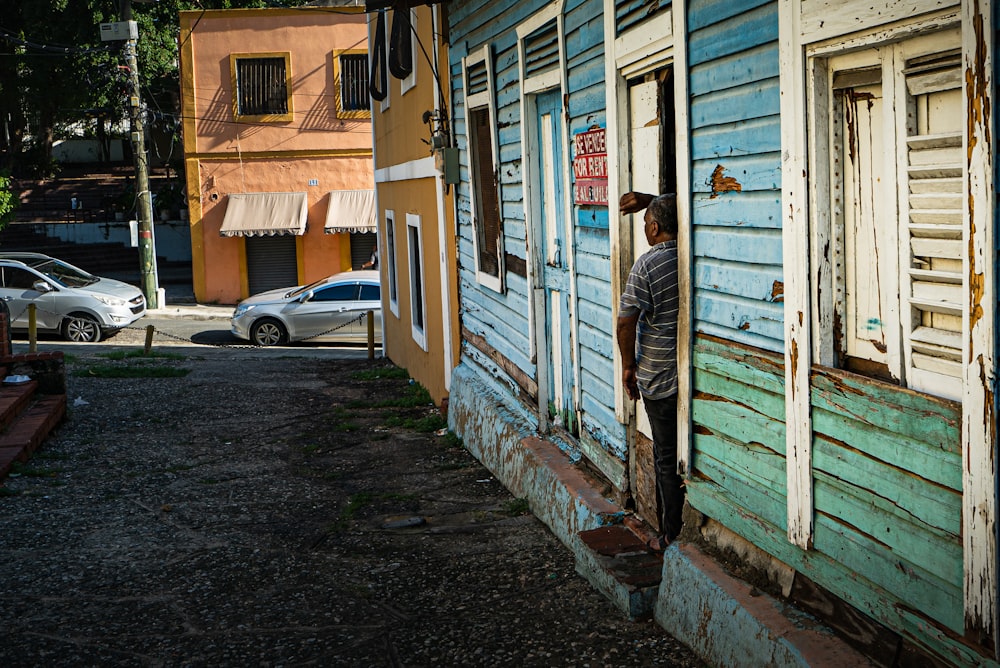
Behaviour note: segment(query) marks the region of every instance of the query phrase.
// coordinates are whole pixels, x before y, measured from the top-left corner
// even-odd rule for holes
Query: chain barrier
[[[190,338],[172,334],[154,327],[154,332],[162,337],[186,343],[223,348],[246,349],[254,349],[262,347],[257,345],[247,344],[219,343],[211,342],[199,343]],[[321,338],[355,323],[362,323],[366,318],[368,312],[363,312],[358,316],[319,333],[303,339],[298,339],[297,342],[307,342]],[[122,327],[101,329],[112,329],[116,332],[123,331],[147,332],[147,328],[128,325]],[[57,316],[61,319],[65,319],[65,315],[42,308],[35,304],[36,313],[43,313]],[[24,307],[18,315],[9,319],[11,325],[27,313],[30,305]]]

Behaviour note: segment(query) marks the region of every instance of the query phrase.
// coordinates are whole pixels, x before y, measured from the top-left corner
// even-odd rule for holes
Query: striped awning
[[[376,218],[374,190],[340,190],[329,192],[329,204],[324,229],[326,233],[361,232],[376,232]]]
[[[219,234],[227,237],[245,236],[303,235],[305,231],[308,211],[306,192],[286,192],[284,193],[238,193],[229,195],[224,219]]]

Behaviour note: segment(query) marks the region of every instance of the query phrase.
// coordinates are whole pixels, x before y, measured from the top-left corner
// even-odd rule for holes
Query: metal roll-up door
[[[350,243],[352,268],[356,270],[361,269],[363,265],[371,259],[371,255],[376,246],[377,240],[377,234],[369,232],[360,233],[352,232],[350,235]]]
[[[260,236],[245,237],[249,291],[251,295],[270,290],[298,285],[296,245],[296,237],[292,235]]]

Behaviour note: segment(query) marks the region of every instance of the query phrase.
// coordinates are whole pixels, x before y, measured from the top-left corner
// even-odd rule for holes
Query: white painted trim
[[[613,46],[614,62],[625,78],[630,78],[654,69],[666,63],[665,54],[673,47],[673,8],[655,14],[652,18],[636,25],[614,40]],[[614,17],[615,7],[613,1],[610,5],[610,21],[606,28],[606,36],[613,38],[616,28]],[[608,3],[605,2],[605,17],[609,15]]]
[[[628,138],[628,114],[626,81],[619,73],[615,55],[615,0],[604,0],[603,13],[604,22],[605,56],[604,60],[607,116],[606,134],[607,144],[618,149],[607,153],[608,169],[608,190],[610,258],[610,274],[614,378],[613,383],[615,402],[614,408],[616,419],[627,426],[635,419],[634,402],[626,402],[621,380],[621,358],[617,343],[616,330],[620,296],[624,286],[623,278],[628,269],[622,265],[628,263],[624,255],[626,248],[632,249],[632,229],[630,224],[623,224],[618,202],[622,193],[630,189],[625,167],[629,164],[630,152]],[[631,442],[633,436],[627,432],[626,439]],[[634,451],[628,446],[626,452]]]
[[[387,183],[428,178],[434,178],[440,175],[433,157],[427,157],[378,169],[374,172],[375,183]]]
[[[963,330],[968,331],[967,351],[963,350],[965,392],[962,405],[963,503],[964,602],[966,631],[976,636],[982,633],[993,637],[996,651],[1000,652],[998,628],[997,473],[995,413],[996,347],[996,255],[994,243],[995,207],[994,181],[995,101],[994,76],[994,22],[991,3],[983,0],[965,0],[962,4],[962,51],[965,91],[967,121],[964,138],[967,151],[966,211],[963,217],[966,247],[972,256],[964,258],[964,267],[971,284],[963,315]]]
[[[560,85],[562,78],[562,73],[557,69],[553,69],[533,76],[523,82],[523,89],[524,93],[531,94],[540,92],[554,88]]]
[[[436,204],[439,257],[439,276],[441,296],[442,312],[443,379],[445,391],[450,393],[452,370],[454,366],[452,335],[452,317],[450,281],[448,258],[449,244],[454,243],[448,233],[447,219],[445,208],[444,190],[446,186],[441,172],[435,169]],[[438,81],[440,50],[438,25],[440,21],[439,9],[437,5],[431,5],[431,31],[433,35],[431,66],[434,79]],[[441,113],[448,109],[444,97],[442,87],[436,85],[437,95],[437,112]]]
[[[678,367],[678,472],[687,477],[690,473],[693,443],[692,432],[693,360],[693,240],[689,102],[688,35],[686,24],[687,0],[674,0],[672,7],[674,44],[673,49],[673,69],[675,112],[676,185],[679,232],[678,239],[679,314],[677,359]]]
[[[545,7],[536,12],[517,26],[515,30],[519,42],[522,42],[525,38],[548,22],[562,15],[565,0],[554,0]]]
[[[421,223],[421,216],[417,214],[407,213],[406,218],[407,261],[409,282],[411,332],[413,339],[422,350],[427,352],[427,324],[428,312],[426,306],[426,297],[425,262],[420,262],[420,274],[416,277],[413,265],[413,257],[424,258],[424,254]],[[420,285],[420,302],[419,307],[423,316],[423,328],[417,326],[414,316],[414,310],[417,305],[414,300],[414,284],[417,279]],[[411,229],[416,231],[417,245],[415,249],[411,247]]]
[[[806,170],[806,133],[805,64],[804,53],[798,39],[801,0],[779,0],[780,109],[782,144],[783,278],[784,282],[786,469],[787,491],[787,535],[789,541],[803,549],[811,548],[813,532],[813,500],[811,458],[810,369],[811,365],[810,326],[812,322],[809,298],[810,287],[808,198],[809,186]]]
[[[888,42],[901,40],[931,31],[942,29],[948,26],[958,26],[961,19],[960,11],[956,8],[938,12],[904,23],[878,27],[808,45],[807,50],[808,58],[848,52],[852,50],[872,46],[879,46]]]
[[[838,37],[875,26],[879,26],[911,19],[925,13],[937,12],[944,7],[960,5],[957,0],[884,0],[875,4],[869,0],[802,0],[798,5],[800,16],[796,36],[801,36],[801,44]]]

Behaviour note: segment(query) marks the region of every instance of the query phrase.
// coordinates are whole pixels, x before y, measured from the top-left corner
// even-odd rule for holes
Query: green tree
[[[6,0],[0,19],[0,119],[4,124],[0,141],[5,141],[2,166],[20,171],[31,165],[43,171],[51,168],[52,142],[69,128],[83,124],[106,145],[108,126],[127,117],[127,100],[131,93],[123,52],[123,42],[101,42],[99,24],[122,20],[125,0]],[[148,106],[152,123],[168,133],[177,131],[179,80],[177,66],[179,10],[246,8],[303,5],[304,1],[228,0],[131,0],[133,18],[139,26],[138,58],[141,97]]]

